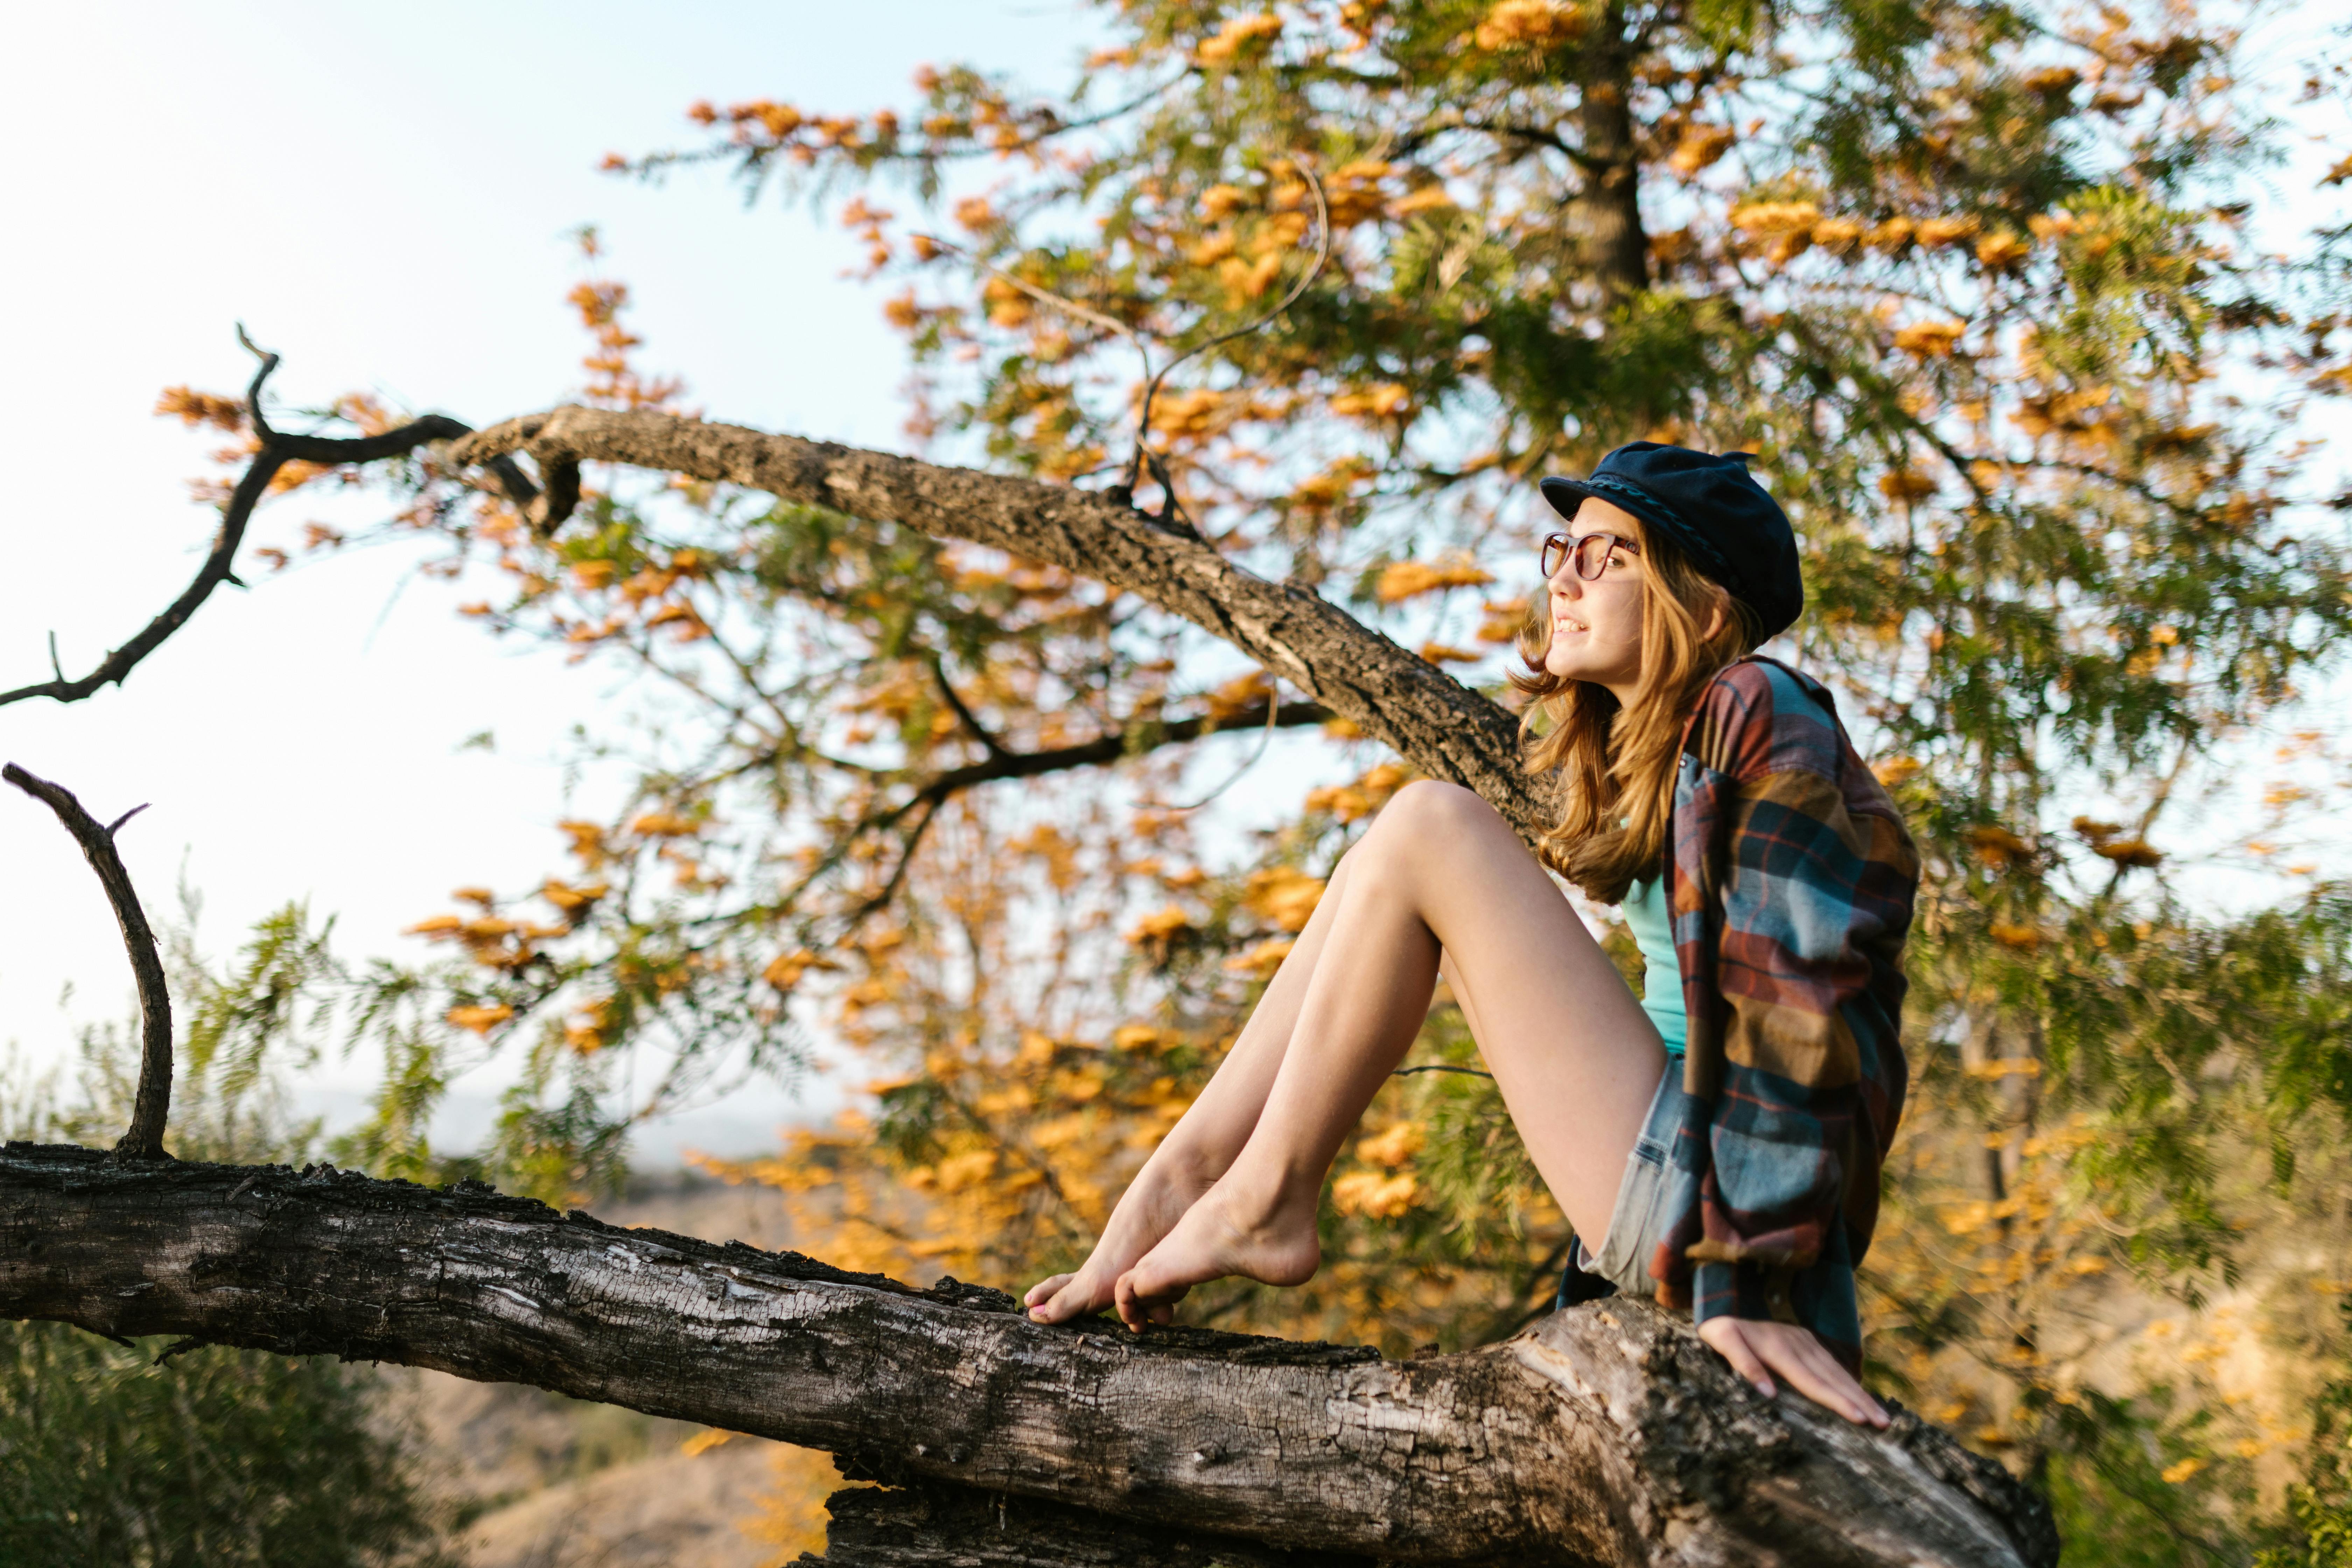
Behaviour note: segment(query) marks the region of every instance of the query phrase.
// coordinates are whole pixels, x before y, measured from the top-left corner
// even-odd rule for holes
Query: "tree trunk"
[[[1606,1300],[1557,1314],[1500,1346],[1396,1363],[1368,1351],[1177,1329],[1135,1336],[1101,1321],[1053,1329],[1032,1323],[1001,1293],[944,1280],[927,1292],[799,1257],[609,1226],[469,1184],[437,1191],[319,1168],[114,1164],[93,1150],[13,1143],[0,1149],[0,1316],[57,1320],[112,1336],[177,1334],[223,1345],[422,1365],[478,1380],[505,1381],[835,1451],[851,1472],[913,1488],[880,1498],[839,1499],[842,1563],[1320,1563],[1349,1556],[1426,1563],[2040,1566],[2057,1557],[2048,1510],[1999,1468],[1906,1413],[1887,1435],[1865,1433],[1789,1394],[1768,1402],[1738,1379],[1678,1321],[1647,1304]]]
[[[1507,711],[1304,586],[1272,583],[1236,565],[1191,531],[1162,524],[1129,505],[1098,493],[660,413],[564,407],[506,421],[451,445],[448,458],[467,467],[525,450],[549,473],[585,461],[614,462],[733,484],[945,539],[963,540],[1054,564],[1136,596],[1225,639],[1318,702],[1351,720],[1430,776],[1466,785],[1488,801],[1531,843],[1545,824],[1549,793],[1521,771],[1516,721]]]
[[[1581,52],[1579,111],[1583,191],[1573,206],[1574,227],[1585,246],[1604,299],[1612,304],[1649,286],[1647,240],[1639,208],[1640,169],[1631,106],[1633,49],[1625,38],[1626,16],[1622,3],[1603,5]]]

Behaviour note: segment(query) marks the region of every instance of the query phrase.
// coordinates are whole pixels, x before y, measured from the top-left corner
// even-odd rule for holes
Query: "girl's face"
[[[1548,582],[1551,637],[1543,664],[1547,671],[1557,678],[1591,682],[1611,689],[1622,702],[1629,702],[1639,683],[1645,567],[1633,550],[1612,546],[1598,577],[1588,581],[1578,573],[1579,550],[1570,549]],[[1598,498],[1586,498],[1565,531],[1575,541],[1598,532],[1635,540],[1642,532],[1637,520],[1625,510]]]

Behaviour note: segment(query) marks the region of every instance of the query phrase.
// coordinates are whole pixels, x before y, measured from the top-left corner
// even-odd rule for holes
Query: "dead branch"
[[[103,887],[118,921],[136,980],[143,1026],[141,1068],[131,1125],[114,1148],[118,1156],[131,1159],[169,1159],[161,1143],[168,1118],[173,1066],[170,999],[158,946],[114,843],[115,833],[146,805],[138,805],[106,826],[92,817],[71,792],[10,763],[0,768],[0,778],[47,805],[77,840]]]
[[[467,1183],[441,1192],[348,1173],[194,1163],[116,1165],[89,1150],[12,1143],[0,1148],[0,1317],[51,1319],[114,1335],[184,1335],[282,1354],[389,1361],[512,1383],[830,1450],[856,1476],[1055,1503],[1157,1538],[1230,1539],[1403,1563],[1861,1568],[2039,1568],[2057,1558],[2048,1508],[2002,1470],[1906,1412],[1885,1434],[1857,1427],[1787,1392],[1769,1401],[1740,1379],[1675,1315],[1617,1299],[1555,1313],[1504,1344],[1391,1363],[1372,1351],[1177,1329],[1135,1336],[1103,1321],[1051,1328],[1032,1322],[1003,1293],[946,1280],[926,1292],[801,1257],[604,1225]],[[984,1562],[938,1540],[903,1563]]]
[[[287,434],[271,428],[264,416],[261,400],[264,385],[279,363],[278,355],[254,348],[239,328],[239,339],[260,361],[246,396],[247,420],[259,446],[224,508],[215,543],[188,587],[140,633],[110,653],[88,675],[68,680],[57,667],[54,636],[51,642],[53,679],[0,692],[0,706],[43,696],[62,703],[84,700],[110,683],[117,684],[183,626],[222,584],[244,585],[233,572],[234,562],[253,511],[281,468],[291,460],[339,465],[365,463],[404,454],[430,442],[457,438],[470,432],[470,426],[436,414],[372,437],[346,438]],[[512,493],[518,480],[526,491],[532,489],[511,460],[490,466]],[[517,504],[528,506],[531,497],[518,494]]]

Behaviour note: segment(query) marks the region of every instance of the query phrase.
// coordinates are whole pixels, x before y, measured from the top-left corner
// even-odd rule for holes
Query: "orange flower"
[[[2004,270],[2011,268],[2030,255],[2032,247],[2030,243],[2012,232],[2004,230],[1986,237],[1979,241],[1975,248],[1979,263],[1990,270]]]
[[[776,956],[761,972],[761,978],[776,989],[788,992],[794,988],[808,969],[817,963],[816,955],[805,948]]]
[[[1407,1121],[1396,1123],[1381,1133],[1360,1141],[1356,1147],[1357,1156],[1393,1169],[1411,1160],[1426,1143],[1425,1131],[1420,1123]]]
[[[1293,949],[1296,942],[1290,937],[1278,937],[1261,942],[1244,952],[1226,959],[1223,966],[1229,973],[1247,975],[1259,980],[1269,979]]]
[[[1890,500],[1904,503],[1914,503],[1933,497],[1940,487],[1932,476],[1916,468],[1905,468],[1889,471],[1878,479],[1878,489]]]
[[[1980,219],[1970,215],[1954,217],[1936,217],[1920,220],[1915,231],[1916,242],[1927,248],[1937,248],[1973,237],[1980,231]]]
[[[601,865],[607,857],[605,843],[605,830],[603,825],[580,819],[565,819],[558,822],[555,826],[572,839],[571,853],[591,866]]]
[[[604,897],[609,889],[604,883],[600,882],[575,888],[556,879],[549,879],[542,885],[539,895],[566,914],[573,917]]]
[[[1685,178],[1693,177],[1717,161],[1728,152],[1738,139],[1737,132],[1730,127],[1692,123],[1684,130],[1667,163],[1674,172]]]
[[[1553,0],[1500,0],[1473,31],[1471,39],[1479,49],[1490,52],[1550,48],[1575,39],[1584,29],[1584,19],[1580,11]]]
[[[2111,839],[2094,845],[2094,852],[2124,868],[2151,868],[2161,863],[2164,856],[2141,838]]]
[[[1254,47],[1262,47],[1281,35],[1284,26],[1281,18],[1270,12],[1228,19],[1213,37],[1202,42],[1195,58],[1203,65],[1223,65],[1231,63],[1237,56]]]
[[[1403,411],[1409,405],[1409,395],[1403,386],[1394,384],[1381,384],[1371,387],[1345,393],[1331,399],[1329,406],[1332,413],[1346,416],[1387,417]]]
[[[1342,1215],[1357,1215],[1373,1218],[1397,1218],[1410,1209],[1418,1194],[1418,1182],[1410,1171],[1391,1176],[1370,1171],[1358,1171],[1341,1176],[1333,1183],[1332,1204]]]
[[[1167,944],[1193,929],[1192,918],[1180,906],[1172,904],[1142,918],[1127,934],[1127,942],[1143,947]]]
[[[1293,867],[1272,867],[1251,874],[1244,900],[1248,908],[1283,931],[1295,933],[1304,929],[1320,900],[1326,885],[1324,879],[1309,876]]]
[[[1485,586],[1496,580],[1467,556],[1459,556],[1440,562],[1403,561],[1392,563],[1383,569],[1374,589],[1375,597],[1382,605],[1394,605],[1424,594],[1459,587]]]
[[[2006,828],[1996,825],[1984,825],[1969,829],[1965,836],[1982,861],[1993,869],[2003,869],[2016,861],[2030,857],[2032,851],[2029,842]]]
[[[190,428],[202,424],[228,432],[243,431],[247,418],[242,400],[194,391],[184,385],[167,387],[160,394],[152,413],[160,416],[178,416]]]
[[[1810,233],[1822,216],[1817,205],[1811,202],[1762,202],[1747,204],[1733,209],[1729,216],[1732,226],[1743,233],[1762,236]]]
[[[1968,329],[1965,322],[1955,321],[1921,322],[1901,329],[1895,334],[1894,342],[1897,349],[1921,359],[1950,357]]]
[[[1523,596],[1506,600],[1487,602],[1483,607],[1487,617],[1475,635],[1478,641],[1493,643],[1513,643],[1527,624],[1530,612],[1530,600]]]

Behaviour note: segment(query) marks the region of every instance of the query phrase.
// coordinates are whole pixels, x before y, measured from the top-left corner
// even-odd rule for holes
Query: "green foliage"
[[[57,1322],[0,1323],[0,1568],[102,1562],[142,1568],[388,1568],[456,1563],[444,1549],[448,1511],[421,1487],[421,1454],[375,1368],[203,1346],[168,1355],[169,1340],[117,1343]],[[299,1162],[316,1152],[318,1126],[289,1118],[284,1093],[287,1070],[314,1058],[316,988],[332,964],[298,905],[265,918],[229,966],[207,964],[193,940],[195,901],[184,896],[186,921],[163,932],[167,973],[187,1032],[177,1065],[168,1146],[181,1158],[250,1163]],[[136,1026],[87,1032],[68,1096],[55,1080],[12,1083],[0,1112],[8,1137],[110,1144],[127,1121],[137,1079]]]
[[[167,1341],[120,1346],[61,1324],[0,1322],[0,1568],[52,1568],[60,1563],[105,1563],[144,1568],[368,1568],[445,1563],[438,1511],[414,1480],[415,1459],[402,1437],[384,1430],[380,1382],[369,1369],[204,1348],[153,1364]]]
[[[2257,1568],[2352,1568],[2352,1464],[2347,1464],[2347,1441],[2352,1441],[2352,1380],[2339,1377],[2324,1386],[2313,1403],[2314,1425],[2304,1477],[2289,1489],[2284,1532],[2289,1540],[2263,1552],[2255,1561]]]
[[[2069,1568],[2220,1568],[2247,1562],[2248,1543],[2230,1517],[2251,1500],[2243,1496],[2229,1500],[2237,1509],[2218,1509],[2212,1471],[2194,1469],[2185,1477],[2175,1467],[2194,1467],[2200,1421],[2162,1422],[2143,1412],[2142,1406],[2162,1409],[2171,1404],[2170,1391],[2158,1387],[2128,1403],[2092,1396],[2061,1413],[2067,1440],[2042,1477],[2066,1546],[2064,1560]]]

